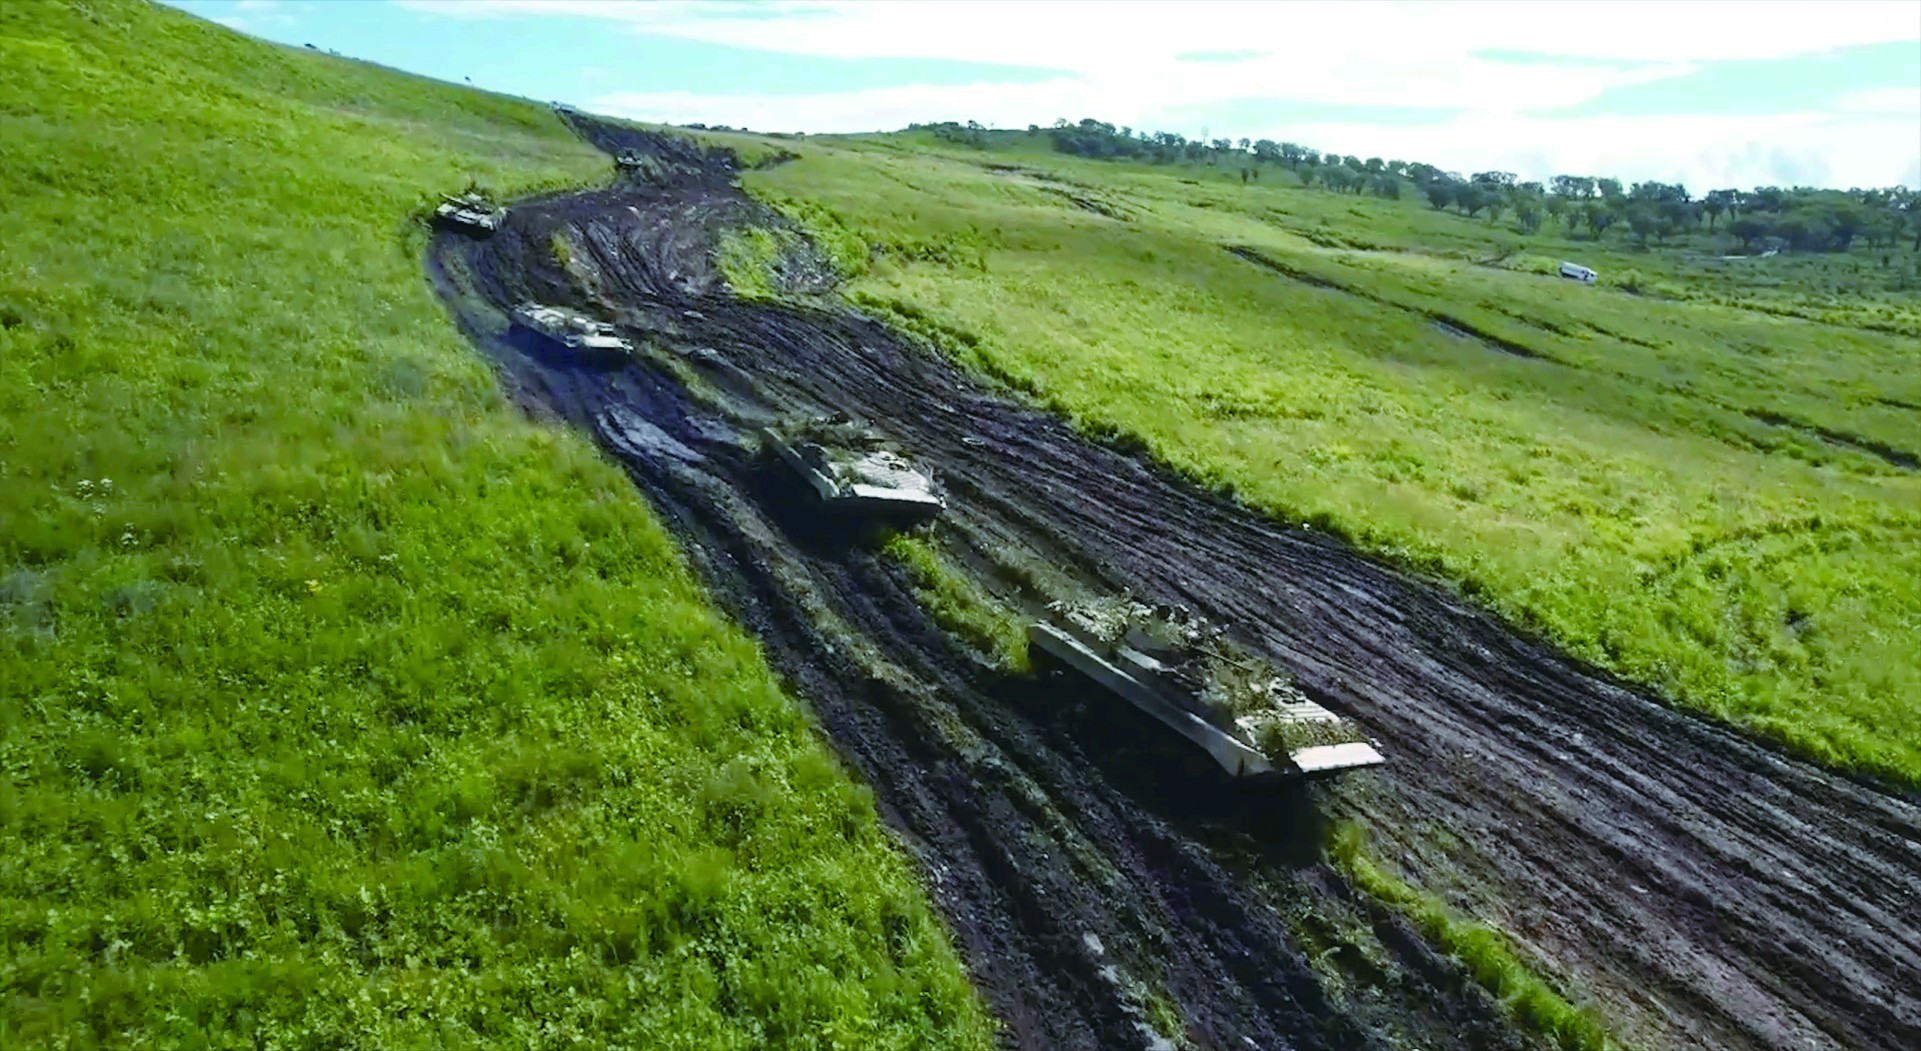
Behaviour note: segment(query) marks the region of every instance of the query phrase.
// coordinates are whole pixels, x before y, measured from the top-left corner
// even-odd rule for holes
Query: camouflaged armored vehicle
[[[582,359],[624,359],[634,354],[632,343],[619,335],[612,325],[563,308],[522,302],[512,310],[513,331],[523,340],[532,342],[535,347]]]
[[[636,150],[626,149],[620,151],[616,156],[616,163],[618,168],[629,171],[642,169],[646,163],[646,155]]]
[[[945,509],[945,501],[935,492],[932,477],[890,447],[879,433],[839,415],[810,418],[760,430],[765,452],[803,484],[818,507],[826,512],[912,524],[929,521]]]
[[[469,232],[478,236],[487,236],[497,231],[505,215],[504,209],[493,208],[479,193],[470,192],[459,196],[443,196],[443,201],[435,210],[435,219],[440,224]]]
[[[1267,664],[1227,640],[1219,631],[1185,610],[1149,606],[1126,598],[1083,602],[1056,602],[1029,629],[1029,641],[1036,651],[1135,705],[1201,748],[1232,776],[1273,779],[1314,778],[1381,764],[1385,760],[1357,726],[1307,698]]]

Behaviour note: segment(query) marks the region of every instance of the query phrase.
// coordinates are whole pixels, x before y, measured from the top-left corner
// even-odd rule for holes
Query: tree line
[[[1913,251],[1921,252],[1921,194],[1907,187],[1844,190],[1769,186],[1751,190],[1717,189],[1695,197],[1682,185],[1648,181],[1628,185],[1614,178],[1559,174],[1547,182],[1521,181],[1511,172],[1487,171],[1464,175],[1424,163],[1322,152],[1299,144],[1262,139],[1189,139],[1177,133],[1140,131],[1086,118],[1075,124],[1062,119],[1049,128],[1029,125],[1027,136],[1046,135],[1056,151],[1089,158],[1167,164],[1239,164],[1243,183],[1255,179],[1266,166],[1288,170],[1305,186],[1398,199],[1409,189],[1434,208],[1495,222],[1506,215],[1522,233],[1534,233],[1549,221],[1559,224],[1567,236],[1598,239],[1614,229],[1644,244],[1698,231],[1726,233],[1750,250],[1771,249],[1811,252],[1845,252],[1857,244],[1886,248],[1911,238]],[[977,147],[988,145],[990,137],[1021,134],[984,128],[978,122],[916,125],[944,140]]]

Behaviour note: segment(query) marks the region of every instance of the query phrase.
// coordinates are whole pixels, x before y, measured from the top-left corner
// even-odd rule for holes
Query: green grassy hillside
[[[979,150],[912,134],[781,141],[800,161],[747,175],[747,185],[805,224],[851,275],[850,297],[1095,429],[1135,432],[1165,459],[1286,518],[1331,528],[1392,559],[1454,580],[1519,623],[1634,681],[1829,763],[1921,785],[1921,665],[1913,645],[1921,626],[1921,381],[1912,334],[1921,331],[1921,296],[1895,291],[1866,254],[1725,261],[1694,252],[1565,241],[1433,211],[1424,204],[1307,190],[1278,167],[1247,184],[1234,169],[1092,162],[1051,152],[1042,136]],[[1594,288],[1550,276],[1561,258],[1583,260],[1604,273]]]
[[[421,275],[422,232],[409,213],[472,179],[506,194],[603,178],[609,167],[539,107],[251,41],[162,8],[94,0],[0,8],[0,599],[0,1046],[418,1046],[963,1047],[987,1043],[988,1025],[905,860],[746,638],[715,614],[630,484],[579,438],[524,421],[451,326]]]

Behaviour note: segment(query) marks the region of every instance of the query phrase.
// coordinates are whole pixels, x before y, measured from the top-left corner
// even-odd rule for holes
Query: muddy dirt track
[[[1315,856],[1316,835],[1331,815],[1372,828],[1371,852],[1507,929],[1568,988],[1593,1001],[1633,1043],[1677,1048],[1921,1048],[1921,806],[1780,757],[1616,687],[1449,596],[1309,531],[1285,527],[1074,432],[825,298],[819,308],[733,299],[709,259],[721,229],[777,220],[733,186],[734,162],[668,139],[576,121],[597,146],[647,150],[650,170],[606,189],[521,203],[490,240],[436,235],[428,267],[451,310],[529,411],[581,426],[621,463],[679,537],[722,604],[756,635],[919,859],[976,980],[1020,1048],[1158,1047],[1152,1022],[1178,1006],[1191,1047],[1532,1047],[1459,967]],[[932,624],[897,567],[790,512],[797,498],[755,460],[750,428],[788,409],[844,410],[873,422],[938,471],[952,509],[937,527],[941,542],[1007,599],[1035,602],[1037,582],[1058,579],[1189,603],[1295,673],[1304,690],[1367,726],[1390,765],[1308,793],[1252,793],[1212,778],[1136,713],[1053,680],[1005,675]],[[524,297],[594,309],[651,350],[637,365],[569,362],[505,338],[504,308]],[[799,253],[781,271],[792,290],[826,289],[829,276]]]

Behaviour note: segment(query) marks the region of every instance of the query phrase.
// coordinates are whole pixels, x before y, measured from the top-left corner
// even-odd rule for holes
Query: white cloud
[[[1837,108],[1845,112],[1887,114],[1904,114],[1921,118],[1921,84],[1912,89],[1904,88],[1879,89],[1856,92],[1845,96],[1838,101]],[[1917,138],[1921,138],[1921,131],[1917,131]]]
[[[1272,137],[1345,153],[1422,161],[1457,170],[1512,170],[1538,180],[1560,173],[1593,173],[1635,180],[1681,181],[1695,189],[1766,184],[1910,185],[1914,165],[1921,162],[1921,143],[1912,120],[1904,114],[1622,117],[1549,119],[1508,112],[1477,112],[1434,123],[1399,125],[1345,121],[1291,122],[1231,129],[1234,136]],[[922,86],[802,96],[776,95],[705,96],[688,92],[608,94],[593,100],[591,108],[616,115],[670,123],[728,124],[768,131],[854,132],[899,128],[911,122],[973,119],[992,126],[1051,125],[1058,108],[1107,114],[1115,123],[1147,128],[1174,127],[1135,97],[1110,97],[1103,86],[1073,79],[1031,85],[992,83],[944,87]]]
[[[294,12],[298,9],[286,0],[235,0],[230,9],[230,14],[214,17],[213,21],[244,32],[259,33],[272,28],[290,27],[295,24]]]
[[[1023,127],[1030,123],[1051,124],[1058,115],[1038,116],[1052,107],[1099,107],[1103,101],[1092,83],[1069,78],[1034,84],[995,82],[948,86],[923,85],[810,95],[761,94],[713,96],[684,91],[611,93],[592,100],[592,108],[609,114],[672,123],[720,123],[771,131],[853,132],[899,129],[911,123],[950,120],[977,120],[993,126]]]
[[[1227,63],[1170,63],[1139,67],[1123,77],[1065,76],[1038,83],[985,82],[962,86],[912,85],[881,90],[799,96],[726,95],[710,101],[733,109],[736,124],[785,131],[792,119],[811,113],[805,131],[892,129],[914,121],[973,119],[992,124],[1018,117],[1017,125],[1093,116],[1113,122],[1195,132],[1179,115],[1203,106],[1255,98],[1350,106],[1449,108],[1502,111],[1572,106],[1608,87],[1654,79],[1684,71],[1667,66],[1597,75],[1546,66],[1514,67],[1480,60],[1448,65],[1414,59],[1400,66],[1389,81],[1337,54],[1297,59],[1259,58]],[[691,104],[692,94],[672,93],[677,104]],[[632,104],[631,96],[612,96]]]
[[[1684,181],[1692,190],[1772,184],[1886,186],[1905,182],[1921,159],[1921,140],[1912,121],[1901,118],[1840,119],[1824,113],[1758,116],[1598,117],[1550,120],[1516,115],[1469,115],[1444,124],[1407,127],[1331,123],[1295,127],[1304,138],[1334,144],[1344,152],[1421,159],[1447,168],[1512,170],[1539,180],[1558,173],[1588,173],[1636,180]]]
[[[553,16],[592,19],[666,37],[820,57],[903,57],[997,63],[1061,70],[1065,75],[1037,84],[986,83],[792,95],[701,95],[711,84],[665,93],[606,92],[596,108],[653,119],[815,132],[882,130],[946,118],[1012,127],[1092,116],[1119,124],[1199,135],[1206,107],[1246,99],[1321,105],[1455,109],[1467,115],[1411,128],[1354,122],[1260,127],[1211,118],[1213,135],[1285,138],[1343,152],[1408,156],[1457,166],[1604,171],[1642,179],[1677,170],[1693,183],[1763,183],[1821,166],[1837,181],[1886,184],[1904,176],[1918,148],[1912,124],[1897,130],[1887,119],[1915,114],[1921,91],[1864,91],[1848,98],[1834,114],[1741,118],[1533,119],[1526,114],[1576,105],[1614,88],[1676,76],[1713,60],[1791,57],[1845,46],[1921,39],[1921,2],[1775,2],[1740,6],[1672,0],[1657,7],[1577,0],[1542,3],[1417,0],[1369,3],[1053,2],[1002,4],[932,0],[890,4],[833,0],[746,5],[685,0],[396,0],[417,9],[466,18]],[[1497,62],[1476,55],[1487,50],[1575,56],[1592,61]],[[1181,61],[1192,52],[1255,53],[1224,63]]]
[[[1269,49],[1299,58],[1329,49],[1388,60],[1453,55],[1488,48],[1554,53],[1598,59],[1678,62],[1800,54],[1863,43],[1921,39],[1921,4],[1881,0],[1792,0],[1732,8],[1720,0],[1669,0],[1657,12],[1596,0],[1538,0],[1533,3],[1417,0],[1363,4],[1314,0],[1282,5],[1194,0],[1172,3],[1116,1],[1091,9],[1086,3],[1049,0],[1012,5],[984,4],[967,0],[919,0],[910,4],[844,2],[736,4],[657,0],[398,0],[408,6],[466,17],[497,17],[520,14],[574,15],[623,22],[646,32],[800,54],[852,57],[883,55],[1013,63],[1091,71],[1197,51]]]

